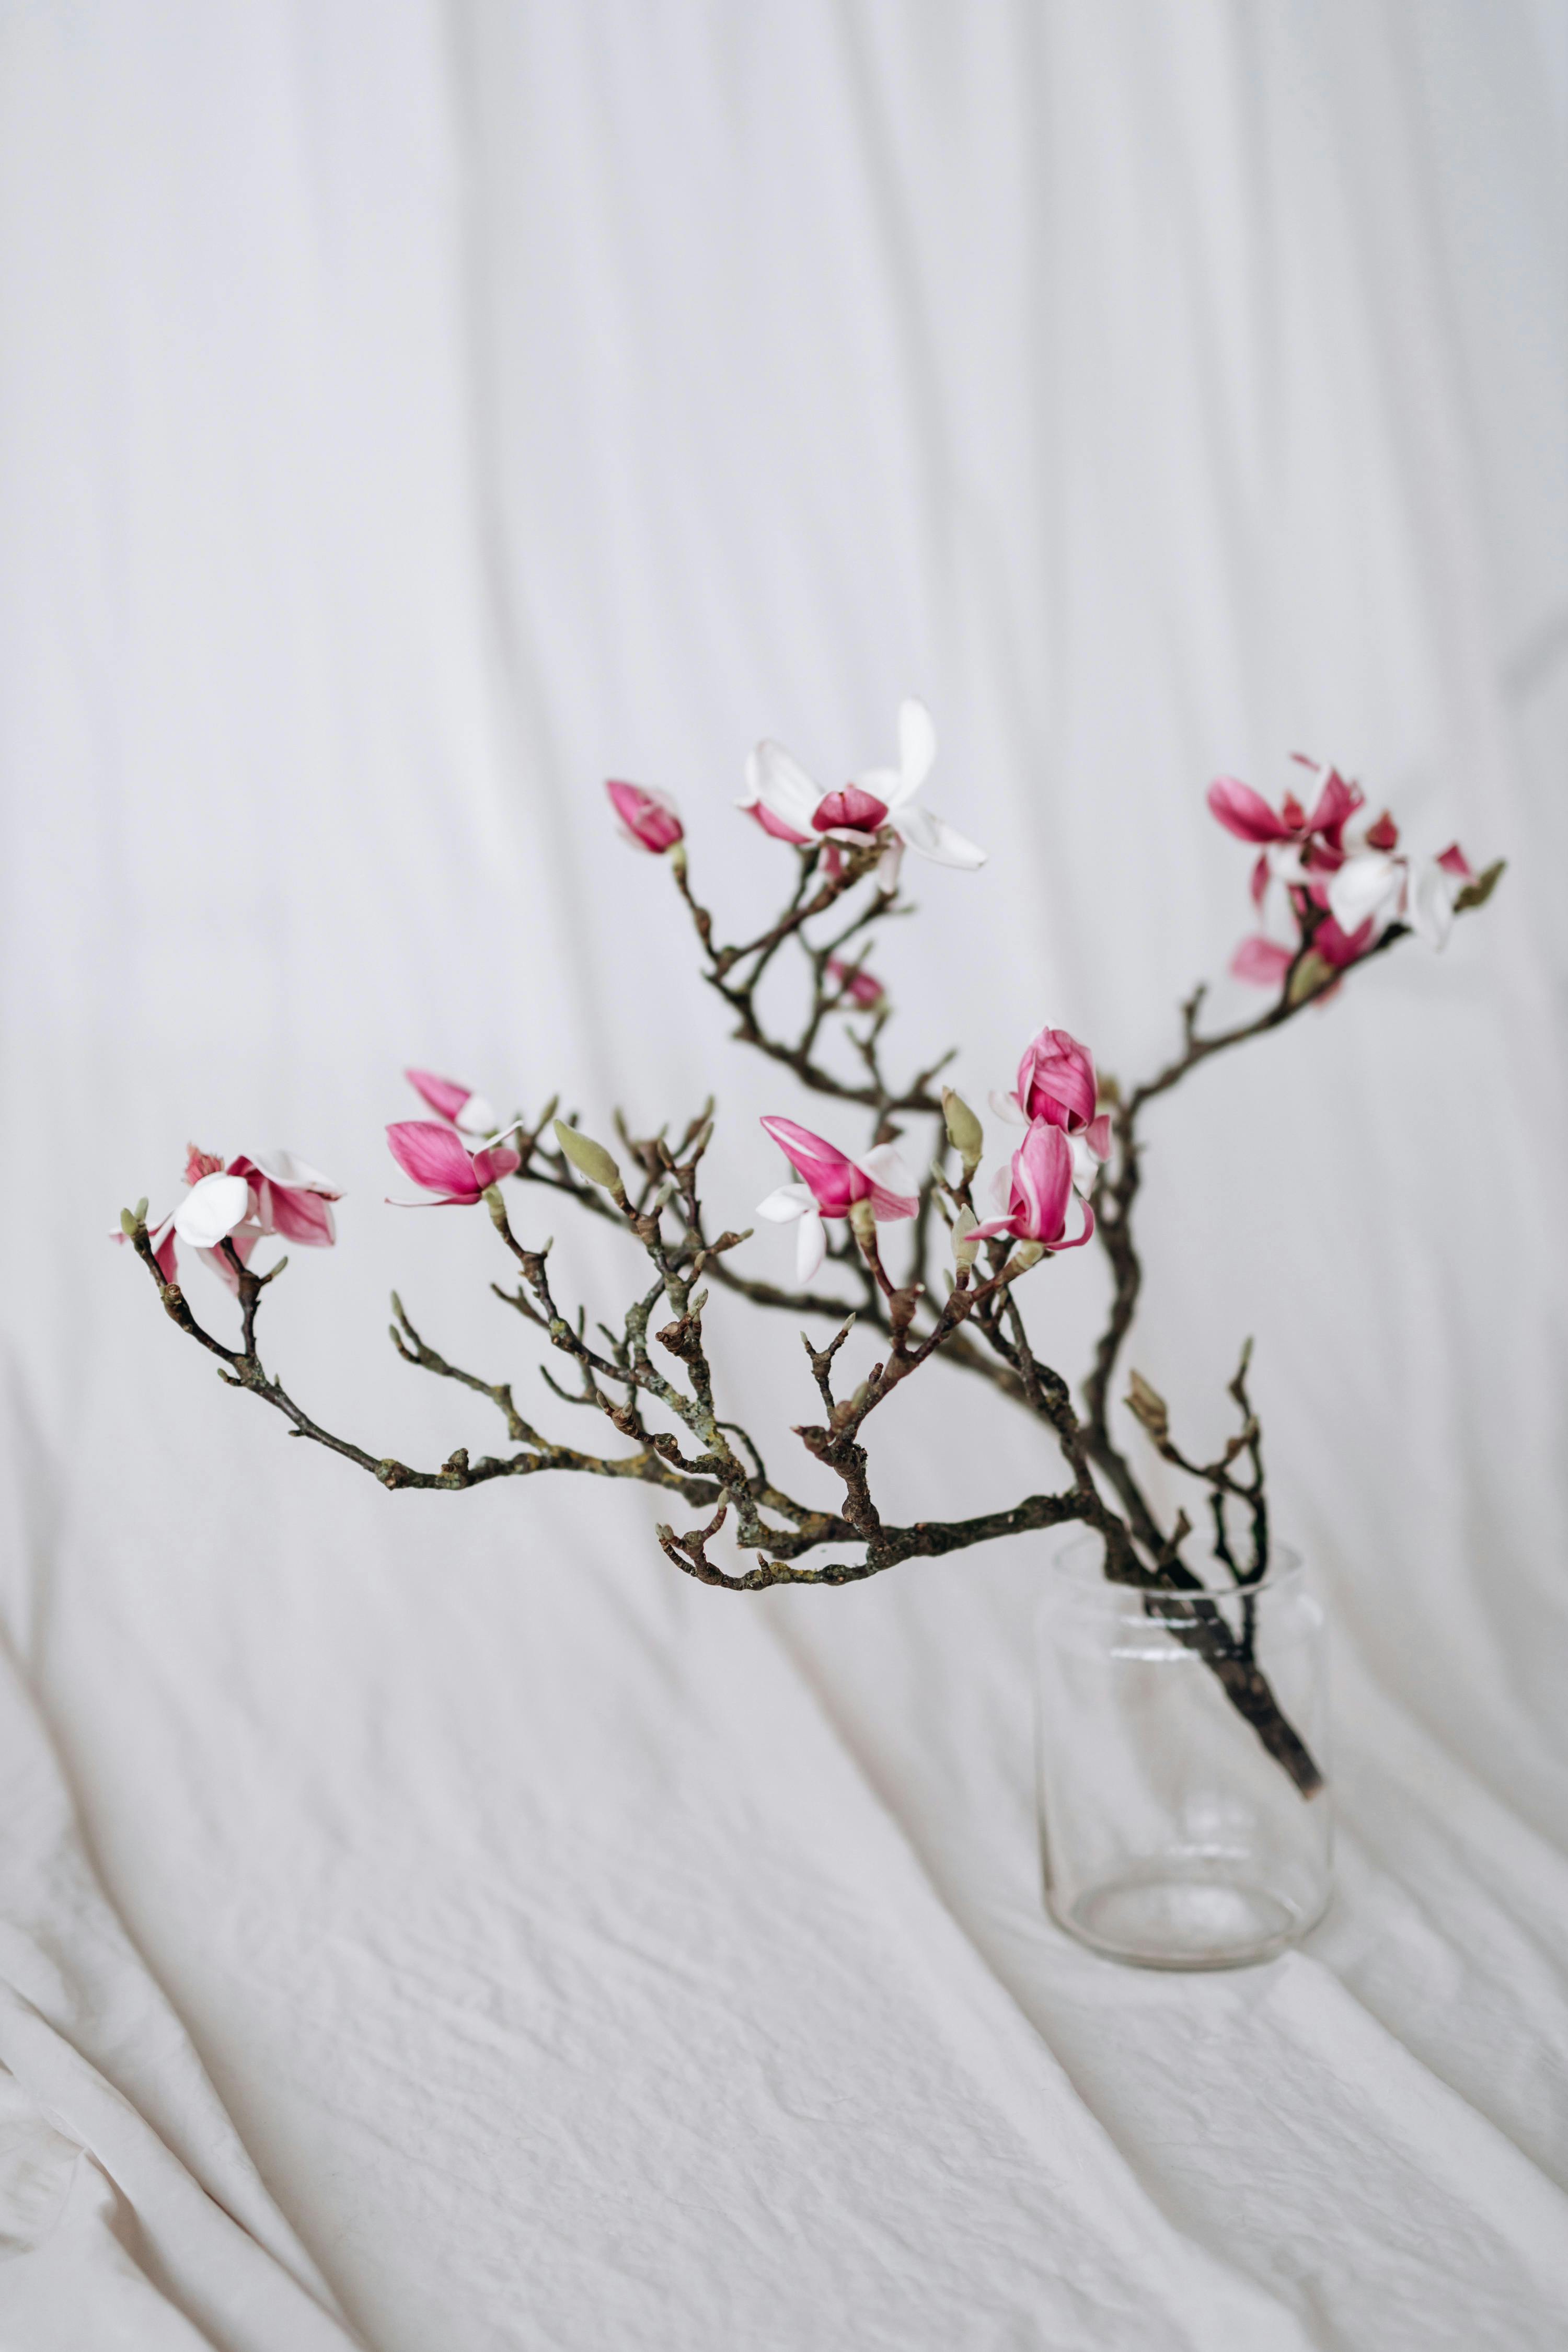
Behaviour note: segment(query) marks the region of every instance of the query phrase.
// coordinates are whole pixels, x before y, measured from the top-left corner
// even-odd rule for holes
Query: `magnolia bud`
[[[943,1117],[949,1141],[959,1155],[966,1181],[973,1176],[984,1155],[984,1140],[983,1127],[973,1111],[953,1089],[944,1087],[942,1090]]]
[[[1316,950],[1309,949],[1296,967],[1289,983],[1288,1001],[1293,1007],[1320,992],[1335,976],[1334,967]]]
[[[1130,1391],[1126,1401],[1129,1407],[1151,1436],[1157,1442],[1163,1442],[1168,1436],[1168,1408],[1164,1400],[1139,1372],[1134,1370],[1130,1374]]]
[[[553,1131],[562,1150],[569,1161],[591,1181],[607,1190],[617,1199],[625,1199],[624,1186],[617,1163],[602,1145],[557,1118],[553,1124]]]
[[[120,1221],[122,1232],[127,1238],[133,1238],[141,1220],[135,1213],[129,1209],[121,1209]]]
[[[973,1235],[979,1221],[967,1206],[960,1209],[952,1229],[952,1244],[955,1265],[962,1270],[971,1269],[975,1265],[980,1244]]]
[[[493,1184],[484,1190],[482,1197],[487,1206],[492,1221],[498,1230],[504,1230],[507,1224],[507,1213],[503,1197],[499,1186]]]
[[[1455,912],[1478,909],[1486,905],[1505,869],[1506,860],[1498,860],[1464,886],[1455,898]]]

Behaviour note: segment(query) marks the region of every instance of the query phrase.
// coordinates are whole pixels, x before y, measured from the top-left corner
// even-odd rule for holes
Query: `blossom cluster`
[[[1337,973],[1365,956],[1394,922],[1405,924],[1435,949],[1445,945],[1461,892],[1476,878],[1457,841],[1436,856],[1414,857],[1400,849],[1400,830],[1386,810],[1352,835],[1349,827],[1365,803],[1361,788],[1333,768],[1296,754],[1296,760],[1318,779],[1310,807],[1288,792],[1277,812],[1251,787],[1231,777],[1216,779],[1207,793],[1211,812],[1229,832],[1259,850],[1251,878],[1251,897],[1261,918],[1277,912],[1290,936],[1283,941],[1264,929],[1244,940],[1230,967],[1237,978],[1277,988],[1307,948]]]
[[[1441,948],[1459,904],[1480,903],[1498,869],[1478,880],[1457,842],[1435,856],[1412,857],[1388,812],[1360,823],[1365,796],[1335,768],[1299,758],[1316,781],[1310,801],[1287,792],[1277,810],[1250,786],[1228,775],[1210,785],[1208,806],[1226,829],[1258,849],[1250,896],[1267,927],[1244,940],[1230,967],[1237,978],[1278,988],[1290,985],[1309,954],[1318,959],[1314,992],[1371,951],[1395,924]],[[956,1262],[966,1266],[981,1241],[1012,1239],[1034,1256],[1083,1246],[1096,1230],[1091,1193],[1111,1143],[1091,1053],[1065,1029],[1046,1025],[1024,1050],[1013,1090],[990,1096],[994,1113],[1026,1133],[991,1188],[995,1214],[983,1224],[965,1208],[953,1227]],[[979,867],[986,853],[916,801],[935,761],[935,732],[924,704],[906,698],[898,714],[899,765],[866,770],[845,786],[824,793],[781,745],[763,740],[748,758],[742,809],[773,838],[820,856],[826,878],[839,880],[844,851],[878,853],[863,865],[885,894],[896,892],[904,850],[964,871]],[[336,1238],[331,1205],[343,1196],[321,1173],[287,1150],[239,1155],[228,1161],[189,1147],[184,1200],[148,1236],[164,1281],[176,1280],[178,1244],[190,1245],[233,1288],[260,1238],[329,1247]],[[828,1224],[847,1221],[862,1202],[870,1224],[915,1218],[921,1189],[891,1140],[856,1157],[787,1118],[762,1119],[796,1176],[758,1204],[764,1221],[796,1224],[796,1278],[808,1284],[825,1261]],[[392,1122],[385,1130],[394,1159],[427,1198],[394,1206],[471,1206],[521,1164],[489,1100],[459,1082],[413,1067],[405,1074],[433,1117]],[[620,780],[605,786],[622,835],[643,852],[674,857],[684,878],[684,823],[668,793]],[[859,962],[835,953],[825,961],[835,1005],[880,1017],[887,1004],[883,984]],[[984,1145],[979,1120],[949,1091],[949,1136],[961,1148],[966,1192]],[[607,1154],[568,1129],[563,1148],[590,1173]]]

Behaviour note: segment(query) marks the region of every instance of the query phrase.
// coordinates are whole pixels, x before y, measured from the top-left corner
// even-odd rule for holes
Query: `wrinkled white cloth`
[[[1568,2313],[1565,1464],[1561,749],[1567,719],[1562,12],[1527,0],[1063,5],[74,5],[0,11],[0,1067],[9,1143],[0,1175],[0,2345],[35,2349],[866,2352],[1550,2352]],[[416,1114],[406,1061],[536,1108],[558,1087],[593,1133],[723,1102],[711,1186],[735,1225],[783,1172],[754,1117],[778,1110],[864,1144],[739,1051],[696,978],[667,874],[616,840],[600,780],[619,773],[679,793],[703,891],[762,914],[788,858],[732,810],[750,742],[772,734],[826,780],[887,762],[902,693],[936,715],[932,804],[993,852],[980,876],[921,872],[921,915],[879,951],[910,1059],[962,1038],[958,1082],[980,1104],[1047,1017],[1128,1076],[1169,1049],[1177,1002],[1250,928],[1246,854],[1203,810],[1216,772],[1279,794],[1295,748],[1338,758],[1424,846],[1511,860],[1499,902],[1436,959],[1406,947],[1280,1039],[1207,1070],[1151,1119],[1138,1361],[1201,1443],[1249,1330],[1280,1519],[1322,1575],[1336,1639],[1339,1898],[1303,1951],[1228,1979],[1147,1978],[1090,1958],[1044,1920],[1032,1823],[1027,1638],[1043,1546],[979,1551],[841,1591],[736,1599],[679,1580],[653,1546],[650,1496],[546,1477],[457,1496],[390,1494],[222,1387],[108,1235],[124,1202],[174,1202],[185,1150],[294,1149],[346,1187],[335,1253],[298,1252],[265,1311],[268,1359],[329,1425],[421,1463],[499,1441],[474,1399],[400,1366],[381,1337],[392,1283],[429,1339],[579,1442],[585,1418],[540,1388],[480,1215],[397,1216],[380,1123]],[[1053,1478],[1033,1434],[934,1370],[889,1407],[873,1466],[901,1515],[987,1508]],[[720,1375],[784,1471],[810,1395],[793,1330],[714,1311]],[[1089,1251],[1032,1279],[1037,1335],[1075,1372],[1104,1300]],[[563,1288],[613,1313],[626,1268],[606,1239],[547,1220]],[[763,1231],[749,1262],[784,1275],[791,1241]]]

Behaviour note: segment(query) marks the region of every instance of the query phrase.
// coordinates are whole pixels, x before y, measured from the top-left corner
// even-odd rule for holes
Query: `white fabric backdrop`
[[[5,1479],[0,1739],[0,2340],[24,2347],[1547,2347],[1568,2309],[1563,1355],[1564,532],[1563,13],[1556,0],[1144,5],[170,5],[9,3],[0,12],[0,760],[4,760]],[[324,1418],[423,1461],[490,1431],[395,1365],[380,1337],[390,1281],[451,1351],[526,1380],[475,1218],[394,1218],[380,1135],[411,1058],[535,1102],[559,1083],[597,1126],[726,1097],[716,1168],[742,1216],[776,1172],[751,1114],[799,1108],[736,1061],[688,965],[664,876],[609,839],[598,780],[628,772],[682,793],[703,873],[760,906],[774,857],[729,810],[748,742],[771,731],[830,776],[885,756],[903,691],[937,714],[940,809],[994,849],[983,877],[921,877],[928,914],[884,958],[911,1039],[964,1037],[963,1080],[983,1093],[1046,1016],[1137,1071],[1243,928],[1245,858],[1201,807],[1218,769],[1279,790],[1293,747],[1336,756],[1426,839],[1513,861],[1497,911],[1164,1107],[1151,1158],[1141,1362],[1200,1431],[1251,1328],[1283,1517],[1327,1579],[1336,1633],[1343,1829],[1338,1906],[1301,1955],[1227,1980],[1146,1979],[1092,1962],[1045,1926],[1034,1878],[1025,1639],[1040,1554],[1028,1546],[752,1605],[684,1584],[652,1549],[648,1498],[561,1487],[394,1498],[223,1393],[102,1234],[138,1192],[171,1197],[184,1148],[290,1143],[350,1187],[335,1255],[299,1261],[268,1308],[273,1353]],[[907,1393],[879,1457],[914,1510],[975,1508],[1038,1483],[1032,1441],[935,1379]],[[731,1326],[725,1374],[782,1426],[804,1403],[795,1339]],[[1052,1277],[1053,1337],[1074,1362],[1099,1309],[1099,1269]],[[615,1262],[562,1235],[576,1282],[613,1302]]]

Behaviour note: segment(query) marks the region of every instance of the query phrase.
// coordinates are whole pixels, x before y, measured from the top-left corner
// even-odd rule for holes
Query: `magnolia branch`
[[[729,1591],[860,1581],[913,1558],[938,1558],[1028,1531],[1079,1521],[1104,1541],[1107,1574],[1142,1590],[1144,1610],[1208,1665],[1230,1702],[1306,1796],[1321,1785],[1317,1767],[1280,1709],[1254,1654],[1254,1590],[1269,1567],[1270,1527],[1261,1430],[1248,1393],[1249,1341],[1229,1387],[1238,1427],[1213,1461],[1197,1460],[1174,1440],[1165,1400],[1135,1370],[1126,1402],[1156,1454],[1205,1491],[1215,1554],[1239,1597],[1237,1624],[1182,1554],[1193,1528],[1184,1511],[1165,1525],[1110,1428],[1110,1391],[1142,1290],[1133,1219],[1142,1178],[1141,1120],[1149,1107],[1215,1056],[1279,1030],[1412,933],[1397,916],[1375,933],[1347,935],[1317,874],[1339,875],[1350,789],[1338,779],[1340,813],[1310,817],[1289,799],[1279,816],[1239,785],[1215,814],[1248,840],[1286,839],[1298,939],[1292,951],[1267,948],[1279,982],[1263,1012],[1227,1028],[1204,1032],[1202,987],[1182,1007],[1182,1048],[1163,1069],[1124,1095],[1065,1032],[1042,1031],[1021,1066],[1016,1101],[1026,1125],[1002,1214],[982,1224],[971,1191],[985,1146],[979,1119],[940,1079],[951,1051],[898,1076],[883,1062],[890,1008],[867,967],[883,924],[914,911],[899,893],[889,807],[860,785],[822,800],[835,839],[801,842],[790,898],[757,936],[725,945],[691,883],[681,827],[668,805],[627,785],[610,788],[641,846],[667,856],[697,940],[701,975],[735,1019],[734,1036],[817,1095],[864,1115],[869,1137],[861,1160],[785,1120],[765,1121],[805,1181],[763,1204],[763,1214],[815,1219],[793,1287],[731,1264],[751,1231],[709,1231],[700,1183],[715,1126],[712,1099],[679,1132],[636,1136],[616,1114],[619,1160],[550,1104],[508,1128],[452,1082],[410,1073],[441,1119],[389,1129],[394,1151],[413,1179],[447,1202],[485,1205],[511,1273],[490,1287],[556,1362],[534,1368],[556,1403],[608,1422],[622,1450],[601,1453],[557,1444],[519,1409],[514,1386],[460,1367],[431,1345],[394,1293],[390,1338],[402,1361],[487,1400],[513,1450],[418,1469],[334,1433],[310,1416],[263,1363],[256,1333],[264,1294],[288,1261],[258,1276],[247,1258],[265,1232],[331,1241],[330,1187],[287,1155],[221,1164],[193,1152],[187,1181],[203,1213],[170,1220],[175,1235],[216,1254],[238,1298],[240,1343],[231,1347],[199,1323],[174,1274],[169,1225],[148,1232],[144,1202],[121,1219],[172,1321],[216,1360],[220,1377],[280,1412],[290,1431],[356,1465],[388,1487],[462,1491],[501,1478],[559,1471],[649,1485],[704,1515],[684,1533],[658,1525],[661,1549],[687,1575]],[[1065,1484],[973,1517],[898,1524],[876,1498],[872,1418],[907,1381],[940,1359],[990,1384],[1035,1418],[1060,1460]],[[809,1463],[840,1490],[832,1510],[799,1498],[770,1475],[760,1446],[721,1401],[704,1323],[712,1291],[836,1329],[823,1347],[801,1331],[820,1415],[793,1432]],[[616,1231],[641,1256],[642,1275],[613,1321],[557,1300],[548,1241],[536,1247],[515,1232],[501,1187],[509,1179]],[[1111,1268],[1112,1298],[1078,1408],[1067,1379],[1033,1347],[1021,1286],[1096,1232]],[[909,1129],[923,1132],[922,1176],[900,1191],[889,1170]],[[851,1330],[872,1339],[876,1360],[853,1386],[841,1374]],[[772,984],[787,958],[798,971],[794,1021],[778,1018]],[[1453,913],[1484,905],[1500,867],[1450,891]],[[1383,818],[1358,856],[1394,867],[1394,828]],[[910,837],[947,842],[954,863],[978,856],[938,823]],[[755,1562],[726,1568],[711,1550],[721,1534]],[[932,1286],[931,1251],[945,1233],[952,1271]],[[1110,1162],[1098,1189],[1083,1174],[1083,1155]],[[886,1255],[900,1223],[910,1227],[898,1264]],[[791,801],[788,838],[808,820]]]

